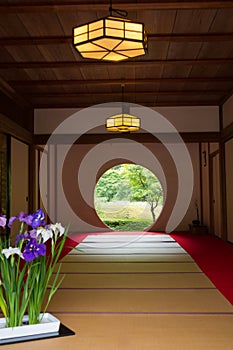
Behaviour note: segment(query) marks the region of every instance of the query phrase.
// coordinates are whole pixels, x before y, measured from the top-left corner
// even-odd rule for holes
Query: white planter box
[[[50,333],[55,333],[59,331],[60,323],[60,322],[57,318],[52,315],[48,313],[45,313],[40,323],[38,324],[28,325],[24,325],[11,328],[12,327],[5,327],[6,322],[4,318],[0,318],[0,340],[2,340],[12,338],[26,337],[29,336]],[[27,322],[28,320],[28,316],[24,316],[23,318],[23,322]],[[44,314],[41,314],[41,318],[42,316]]]

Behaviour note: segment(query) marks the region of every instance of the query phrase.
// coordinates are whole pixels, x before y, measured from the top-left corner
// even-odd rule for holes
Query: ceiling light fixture
[[[107,118],[106,123],[106,128],[108,131],[115,132],[128,133],[138,131],[140,128],[140,119],[137,117],[133,116],[126,112],[129,112],[129,108],[125,105],[124,100],[124,85],[122,85],[122,113],[112,116]]]
[[[83,58],[114,61],[119,61],[143,55],[147,52],[147,38],[144,25],[144,23],[134,22],[123,17],[127,17],[128,12],[112,8],[112,0],[110,0],[110,6],[109,8],[110,16],[73,28],[73,44]],[[117,17],[113,16],[114,13],[122,17]]]

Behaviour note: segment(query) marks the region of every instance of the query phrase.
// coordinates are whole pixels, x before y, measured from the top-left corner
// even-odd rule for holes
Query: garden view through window
[[[163,208],[164,196],[161,184],[157,177],[149,170],[143,166],[132,164],[122,164],[113,167],[103,174],[98,181],[95,188],[94,201],[95,209],[100,219],[110,228],[116,231],[139,231],[144,230],[152,225],[158,218]]]

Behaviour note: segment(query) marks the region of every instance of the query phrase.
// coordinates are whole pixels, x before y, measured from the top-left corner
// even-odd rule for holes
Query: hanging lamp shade
[[[111,16],[73,28],[73,45],[79,52],[83,58],[113,61],[119,61],[143,55],[146,53],[147,47],[147,39],[143,23],[134,22],[124,18]]]
[[[140,129],[140,118],[137,117],[130,114],[130,109],[129,105],[125,104],[124,99],[124,91],[125,85],[123,84],[121,85],[122,93],[122,109],[121,113],[108,117],[106,121],[106,128],[108,131],[126,133],[137,131]]]
[[[127,132],[138,131],[140,127],[140,119],[134,116],[121,112],[123,113],[119,114],[109,117],[106,121],[106,129],[109,131],[116,132],[120,132],[122,133]]]

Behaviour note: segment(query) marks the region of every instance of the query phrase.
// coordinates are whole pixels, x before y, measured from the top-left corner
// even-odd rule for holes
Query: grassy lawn
[[[112,202],[103,202],[96,198],[95,204],[95,208],[98,215],[103,222],[109,227],[116,231],[140,231],[145,229],[150,226],[153,222],[149,204],[145,202],[114,201]],[[162,209],[162,206],[159,206],[156,211],[156,217],[158,217]]]

